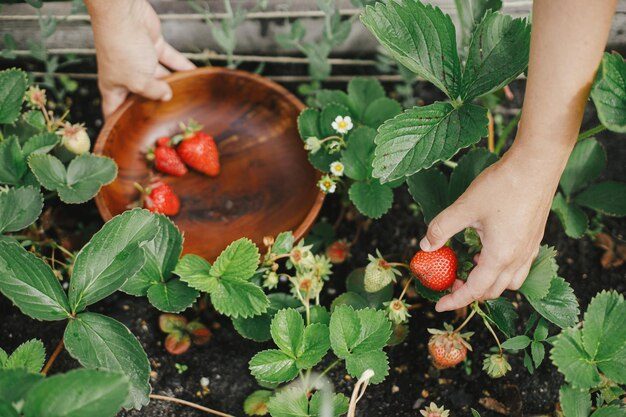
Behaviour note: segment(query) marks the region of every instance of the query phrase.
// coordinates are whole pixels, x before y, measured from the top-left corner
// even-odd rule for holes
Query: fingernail
[[[420,242],[420,248],[424,251],[428,251],[431,249],[431,245],[426,236]]]
[[[435,307],[435,309],[437,312],[441,312],[445,311],[445,310],[442,305],[442,303],[437,303]]]

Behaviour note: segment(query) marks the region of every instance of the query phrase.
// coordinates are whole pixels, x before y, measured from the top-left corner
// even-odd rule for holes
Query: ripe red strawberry
[[[153,159],[155,169],[163,173],[179,177],[184,175],[189,171],[176,151],[168,145],[159,145],[148,154],[148,160]]]
[[[190,124],[176,149],[182,160],[190,167],[209,176],[217,176],[220,171],[219,153],[213,137],[203,132],[199,131],[200,126],[196,124]]]
[[[169,216],[175,216],[180,211],[180,201],[178,197],[170,186],[161,182],[157,182],[145,190],[147,194],[144,198],[144,207],[153,212],[163,214]]]
[[[326,250],[326,255],[329,259],[331,263],[336,264],[340,264],[344,262],[350,253],[350,245],[344,240],[338,240],[329,245]]]
[[[450,326],[446,325],[446,330],[427,329],[432,335],[428,343],[428,349],[434,366],[439,369],[443,369],[453,367],[465,360],[468,349],[471,350],[471,345],[465,340],[470,337],[472,333],[459,334],[453,330]]]
[[[445,246],[435,251],[431,252],[418,251],[414,256],[410,264],[410,268],[412,272],[421,282],[427,288],[437,291],[442,291],[448,289],[453,285],[457,275],[457,267],[458,263],[456,255],[450,247]]]
[[[162,137],[161,136],[158,140],[157,138],[156,145],[157,147],[162,146],[171,146],[171,138],[166,136]]]

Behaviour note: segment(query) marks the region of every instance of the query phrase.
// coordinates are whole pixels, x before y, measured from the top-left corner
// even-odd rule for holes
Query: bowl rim
[[[229,74],[254,80],[269,88],[274,90],[296,107],[300,112],[307,107],[294,95],[282,86],[266,77],[246,71],[242,70],[210,66],[212,67],[201,67],[191,70],[175,72],[162,79],[169,84],[176,81],[201,75],[216,74]],[[136,94],[131,93],[118,109],[107,119],[99,133],[93,148],[93,153],[99,155],[103,154],[104,147],[113,128],[119,119],[132,105],[141,100],[149,100]],[[311,228],[319,214],[325,198],[325,194],[319,189],[317,196],[312,206],[300,225],[292,232],[296,240],[300,240]],[[95,198],[95,202],[100,215],[105,222],[114,217],[105,202],[100,190]],[[321,173],[312,166],[310,167],[316,171],[316,175],[319,180]]]

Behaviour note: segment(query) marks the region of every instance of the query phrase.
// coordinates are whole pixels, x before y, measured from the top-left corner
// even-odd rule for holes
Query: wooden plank
[[[298,50],[281,48],[275,41],[275,35],[286,30],[286,14],[307,15],[302,21],[307,31],[307,40],[313,40],[320,36],[322,29],[320,15],[313,0],[292,0],[289,9],[285,7],[286,0],[270,0],[267,10],[250,14],[237,31],[238,39],[237,53],[280,56],[287,54],[299,54]],[[194,12],[186,1],[174,0],[153,0],[151,2],[161,17],[164,36],[175,47],[184,52],[198,53],[204,50],[219,51],[219,47],[212,38],[210,28],[203,21],[203,15]],[[61,17],[57,31],[47,42],[48,48],[72,48],[93,49],[93,38],[87,15],[68,16],[71,6],[69,2],[47,2],[42,10],[44,14],[49,14]],[[2,36],[6,33],[13,34],[19,49],[28,49],[28,41],[39,31],[34,9],[26,4],[4,5],[0,14],[0,47],[3,46]],[[368,31],[357,20],[348,39],[333,51],[337,56],[350,56],[371,55],[377,50],[378,44]],[[626,0],[620,0],[611,32],[608,48],[622,50],[626,48]],[[527,16],[532,5],[532,1],[520,0],[504,0],[504,12],[517,16]],[[209,4],[211,13],[215,13],[215,18],[222,18],[224,12],[222,0],[208,0],[203,3]],[[454,0],[432,0],[443,10],[455,17]],[[348,15],[357,12],[348,0],[337,0],[338,6]],[[250,10],[257,3],[253,0],[241,0],[232,2]]]

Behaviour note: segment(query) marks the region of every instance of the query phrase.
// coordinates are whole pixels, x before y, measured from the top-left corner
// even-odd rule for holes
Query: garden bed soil
[[[432,401],[451,410],[451,416],[470,416],[470,407],[477,409],[483,417],[505,415],[514,416],[531,416],[551,414],[555,411],[562,377],[548,360],[531,376],[523,367],[521,355],[509,357],[513,370],[500,380],[489,379],[481,369],[483,356],[494,344],[488,332],[474,319],[467,328],[476,332],[471,341],[475,351],[469,355],[469,374],[463,366],[439,372],[429,365],[426,346],[429,327],[441,327],[443,321],[454,321],[454,313],[436,314],[432,303],[414,299],[420,306],[411,312],[410,333],[404,342],[388,349],[391,369],[385,382],[368,388],[358,407],[358,415],[365,417],[418,416],[418,410]],[[194,347],[179,357],[167,354],[163,346],[164,336],[158,328],[159,313],[143,298],[135,298],[118,293],[91,307],[91,311],[104,313],[124,323],[138,338],[148,354],[153,370],[151,381],[153,393],[181,398],[238,416],[244,415],[242,405],[247,395],[259,388],[247,367],[249,359],[258,351],[269,346],[244,339],[235,331],[229,320],[209,310],[199,313],[214,334],[208,345]],[[328,302],[343,289],[343,281],[351,270],[366,264],[367,254],[379,249],[394,259],[405,259],[417,249],[418,239],[425,232],[421,216],[416,217],[409,207],[412,201],[405,187],[399,187],[392,210],[361,233],[346,264],[336,266],[324,296]],[[566,237],[556,219],[551,214],[544,242],[557,248],[560,275],[570,282],[584,309],[594,295],[602,289],[614,289],[621,293],[626,292],[626,266],[611,270],[602,270],[599,261],[601,253],[588,239],[573,240]],[[41,338],[50,354],[62,337],[64,324],[35,321],[23,315],[5,297],[0,297],[0,346],[9,351],[30,338]],[[71,239],[85,240],[102,224],[93,203],[78,207],[55,206],[55,221],[67,230],[79,230]],[[74,96],[73,121],[85,121],[93,134],[101,127],[94,83],[86,83]],[[199,417],[207,414],[175,404],[154,400],[141,411],[121,412],[120,416],[170,417]],[[600,136],[609,156],[609,166],[604,175],[608,179],[626,179],[626,148],[609,133]],[[329,373],[338,390],[350,396],[355,381],[347,377],[344,369],[337,368]],[[605,218],[608,233],[623,241],[626,234],[626,220]],[[320,215],[333,224],[341,209],[337,197],[329,197]],[[63,372],[79,365],[64,351],[54,364],[51,373]],[[355,229],[354,223],[343,221],[337,235],[351,240]],[[517,301],[520,317],[529,317],[528,305],[517,295],[507,294]],[[586,116],[588,127],[594,126],[594,114]],[[204,376],[210,381],[206,390],[199,383]],[[188,370],[178,373],[176,363],[186,365]],[[196,318],[198,313],[190,309],[185,315]],[[521,96],[518,92],[515,104],[519,107]],[[524,327],[520,319],[519,332]]]

